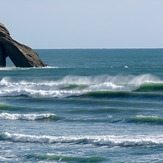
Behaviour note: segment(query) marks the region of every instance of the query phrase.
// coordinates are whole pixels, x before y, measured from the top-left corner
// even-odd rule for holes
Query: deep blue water
[[[109,49],[88,49],[79,50],[36,50],[43,61],[49,65],[45,68],[16,68],[9,62],[7,68],[0,68],[0,162],[131,162],[163,162],[163,76],[162,72],[163,68],[163,49]]]

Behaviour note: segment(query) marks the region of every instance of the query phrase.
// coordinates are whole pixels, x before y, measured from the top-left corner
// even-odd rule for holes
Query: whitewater
[[[48,66],[44,68],[16,68],[9,60],[6,68],[0,68],[0,162],[107,162],[127,162],[131,163],[144,162],[163,162],[163,132],[162,128],[163,122],[163,74],[162,76],[163,62],[161,59],[163,55],[163,49],[69,49],[61,50],[43,49],[41,50],[36,50],[39,55]]]

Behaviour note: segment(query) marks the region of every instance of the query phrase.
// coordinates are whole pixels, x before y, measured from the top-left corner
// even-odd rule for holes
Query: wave
[[[4,104],[4,103],[0,104],[0,111],[1,109],[8,109],[8,108],[12,108],[12,106],[8,105],[8,104]],[[13,107],[14,108],[14,107]]]
[[[162,92],[163,90],[163,83],[149,83],[147,84],[141,85],[140,88],[139,88],[135,91],[142,92],[150,92],[155,91],[156,92],[157,91]]]
[[[162,125],[163,123],[163,117],[153,116],[144,116],[141,115],[131,118],[128,119],[127,122],[132,123],[142,123],[153,124]]]
[[[116,146],[125,147],[146,146],[150,146],[163,145],[163,135],[138,135],[132,136],[128,135],[120,136],[111,135],[101,136],[49,136],[43,135],[45,136],[29,135],[20,134],[10,133],[7,132],[5,133],[0,134],[0,140],[3,141],[19,142],[26,143],[37,143],[60,144],[76,144],[81,145],[88,144],[100,146],[105,146],[112,147]]]
[[[37,160],[44,161],[57,161],[62,162],[60,161],[65,162],[85,162],[83,163],[88,162],[93,162],[93,163],[106,161],[106,158],[101,157],[97,156],[91,157],[82,157],[66,156],[61,155],[47,154],[36,154],[34,155],[28,155],[25,157],[29,160],[34,160],[32,159],[39,161]]]
[[[20,111],[25,110],[27,110],[31,109],[32,111],[38,111],[38,109],[32,108],[32,110],[30,107],[20,106],[16,106],[5,104],[1,103],[3,104],[0,104],[0,111],[7,111],[5,110],[10,111],[17,111],[22,110]]]
[[[54,114],[14,114],[4,113],[0,113],[0,119],[13,120],[25,120],[29,121],[42,120],[59,120],[62,118]]]
[[[130,92],[118,91],[120,92],[112,91],[91,91],[93,92],[89,92],[79,96],[81,97],[85,97],[100,98],[136,98],[141,99],[148,98],[148,99],[159,98],[157,99],[163,98],[163,93],[149,92],[151,93],[143,92]]]
[[[116,118],[115,119],[110,116],[111,117],[104,118],[100,119],[102,118],[75,118],[69,117],[71,118],[65,117],[61,117],[54,114],[13,114],[2,112],[4,113],[0,113],[0,119],[7,120],[18,120],[35,121],[56,121],[60,120],[68,122],[87,122],[85,123],[90,122],[97,122],[95,123],[102,122],[107,122],[114,123],[118,122],[123,121],[123,120]]]
[[[18,81],[14,81],[10,78],[4,77],[6,78],[1,79],[0,84],[0,96],[3,97],[9,96],[13,97],[16,96],[20,96],[38,98],[60,98],[81,96],[102,97],[132,96],[143,95],[143,93],[148,95],[152,93],[153,96],[158,95],[162,96],[163,85],[163,81],[156,77],[148,74],[143,75],[135,76],[130,75],[128,76],[110,76],[106,75],[96,76],[67,76],[61,79],[55,80],[40,80],[42,81],[36,80],[30,81],[24,80]]]
[[[2,113],[0,113],[0,119],[9,120],[17,120],[36,121],[56,121],[60,120],[68,122],[78,122],[87,123],[92,122],[97,123],[101,122],[116,123],[125,123],[146,124],[163,125],[163,117],[153,116],[147,116],[139,115],[135,117],[129,118],[118,118],[111,116],[109,116],[105,118],[98,118],[94,117],[90,118],[83,118],[61,117],[54,114],[16,114],[12,114],[4,112]],[[89,111],[89,113],[105,113],[112,112],[110,113],[123,112],[128,112],[127,110],[115,109],[102,109],[97,110],[87,111],[87,115]],[[83,113],[86,111],[79,111],[80,113],[83,112]],[[73,111],[77,113],[79,112],[77,111]],[[132,110],[131,112],[133,112]]]

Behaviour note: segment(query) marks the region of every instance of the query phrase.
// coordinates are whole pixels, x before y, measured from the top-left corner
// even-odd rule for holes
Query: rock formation
[[[12,38],[10,35],[9,31],[7,29],[4,25],[0,23],[0,67],[5,67],[6,65],[6,57],[9,57],[16,67],[42,67],[47,66],[47,65],[43,63],[39,57],[36,52],[29,47],[25,45],[19,43],[13,39]]]

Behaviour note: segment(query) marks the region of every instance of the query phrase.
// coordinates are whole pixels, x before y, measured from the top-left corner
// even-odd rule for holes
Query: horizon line
[[[159,49],[163,49],[163,47],[158,47],[160,48],[154,47],[150,47],[152,48],[147,47],[143,47],[141,48],[32,48],[35,50],[149,50],[147,49],[152,50],[153,49],[154,50]]]

